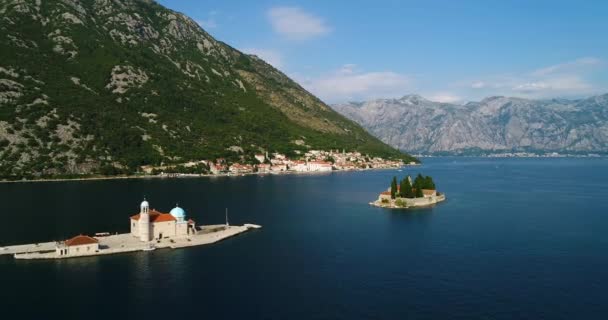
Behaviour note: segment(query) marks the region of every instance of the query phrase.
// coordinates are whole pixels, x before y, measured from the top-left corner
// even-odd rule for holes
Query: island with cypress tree
[[[385,208],[394,208],[398,209],[420,207],[433,205],[446,199],[445,194],[437,192],[435,184],[432,177],[418,174],[413,181],[409,175],[398,182],[397,177],[393,177],[390,187],[385,191],[381,193],[376,201],[369,203],[372,205]]]

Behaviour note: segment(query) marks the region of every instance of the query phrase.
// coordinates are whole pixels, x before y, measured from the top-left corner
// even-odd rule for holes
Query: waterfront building
[[[257,154],[254,156],[256,160],[260,163],[264,163],[266,159],[266,156],[263,154]]]
[[[89,255],[99,250],[99,243],[97,239],[84,235],[79,235],[72,238],[62,242],[57,242],[55,250],[57,256],[70,256]]]
[[[248,164],[243,164],[235,163],[229,167],[229,170],[231,173],[238,174],[252,173],[253,171],[253,166]]]
[[[332,171],[333,169],[332,165],[330,162],[322,161],[312,161],[308,162],[308,171],[312,171],[325,172]]]
[[[280,163],[282,164],[273,164],[270,169],[273,172],[279,172],[286,171],[287,169],[287,165]]]
[[[297,161],[293,161],[293,164],[289,166],[289,169],[293,171],[300,172],[304,172],[308,171],[308,167],[305,161],[299,160],[295,160]]]
[[[156,239],[179,237],[183,237],[196,232],[194,220],[186,220],[186,214],[184,210],[178,206],[174,208],[168,213],[163,213],[149,208],[149,204],[145,199],[140,206],[140,213],[130,217],[131,225],[131,234],[135,237],[139,238],[141,241],[146,242]]]
[[[383,201],[389,201],[393,198],[391,198],[391,194],[390,189],[389,191],[385,191],[380,193],[378,201],[382,202]]]
[[[267,173],[271,171],[271,166],[270,164],[266,164],[262,163],[257,165],[257,172],[262,173]]]

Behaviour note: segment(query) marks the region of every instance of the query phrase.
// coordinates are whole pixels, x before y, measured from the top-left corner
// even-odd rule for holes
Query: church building
[[[170,238],[185,237],[196,232],[195,222],[192,219],[186,220],[186,212],[178,206],[174,208],[168,213],[164,213],[154,210],[150,210],[148,201],[144,200],[141,204],[139,213],[130,217],[131,234],[144,242],[166,238]]]

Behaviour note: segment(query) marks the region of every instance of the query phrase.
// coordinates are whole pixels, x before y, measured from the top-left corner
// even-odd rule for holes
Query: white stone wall
[[[184,223],[177,223],[176,226],[176,236],[186,236],[188,233],[188,223],[186,222],[182,222]]]
[[[434,204],[440,201],[441,201],[445,200],[445,196],[441,195],[442,196],[438,196],[434,195],[435,196],[421,197],[423,198],[403,199],[407,201],[408,206],[422,206]]]
[[[174,221],[166,221],[164,222],[156,222],[151,224],[151,234],[153,238],[154,239],[158,239],[160,234],[162,233],[162,238],[169,237],[174,237],[176,234],[176,222]]]
[[[139,237],[139,230],[138,221],[136,220],[130,219],[130,226],[131,234],[136,237]]]
[[[385,199],[390,201],[391,200],[391,196],[390,195],[380,194],[378,200],[379,201],[383,201],[381,200]]]
[[[188,234],[188,223],[177,223],[174,221],[166,221],[164,222],[158,222],[150,224],[150,234],[153,239],[158,239],[159,235],[162,233],[163,238],[168,237],[184,236]],[[138,221],[130,219],[130,226],[131,232],[129,233],[135,237],[139,238],[139,226]]]
[[[99,250],[99,243],[91,244],[73,246],[56,246],[56,256],[74,256],[89,255]]]

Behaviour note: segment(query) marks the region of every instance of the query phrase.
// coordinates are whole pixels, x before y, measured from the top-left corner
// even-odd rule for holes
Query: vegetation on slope
[[[276,69],[254,56],[246,55],[214,39],[189,18],[165,8],[152,1],[134,0],[71,0],[51,1],[1,0],[0,5],[0,132],[0,179],[30,178],[71,174],[113,174],[134,172],[142,165],[181,162],[222,157],[234,161],[246,159],[263,150],[292,154],[309,149],[345,149],[390,158],[414,159],[393,149],[371,136],[358,125],[338,114]]]

